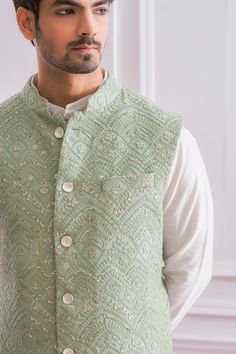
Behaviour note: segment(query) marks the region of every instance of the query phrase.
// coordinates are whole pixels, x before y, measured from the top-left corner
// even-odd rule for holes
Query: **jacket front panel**
[[[76,112],[66,124],[60,116],[49,117],[46,112],[36,108],[33,95],[33,110],[27,105],[20,107],[18,102],[17,128],[13,134],[10,118],[4,126],[4,145],[1,150],[1,161],[4,167],[1,172],[1,253],[3,257],[1,268],[2,283],[9,293],[8,298],[2,297],[1,302],[13,335],[5,340],[2,352],[6,354],[15,352],[20,353],[44,353],[62,353],[67,346],[77,353],[121,353],[144,354],[171,353],[170,323],[168,298],[162,278],[163,215],[162,206],[165,183],[174,153],[181,125],[180,118],[159,110],[143,99],[128,90],[121,90],[119,85],[112,99],[103,101],[99,110],[93,101],[85,112]],[[64,129],[64,136],[59,140],[54,134],[58,125]],[[6,321],[0,320],[2,337],[6,338],[7,328]],[[66,248],[61,242],[64,236],[71,238],[72,243]],[[74,298],[69,303],[65,301],[66,293]]]
[[[22,108],[22,103],[18,101],[16,113],[11,106],[5,110],[5,114],[1,120],[0,173],[0,250],[0,282],[1,286],[0,295],[1,308],[0,325],[0,352],[4,354],[21,353],[44,353],[49,354],[56,353],[56,340],[55,295],[56,291],[55,284],[55,257],[53,232],[54,204],[56,174],[58,170],[58,157],[60,153],[60,143],[54,138],[54,125],[52,121],[47,121],[36,113],[26,108]]]

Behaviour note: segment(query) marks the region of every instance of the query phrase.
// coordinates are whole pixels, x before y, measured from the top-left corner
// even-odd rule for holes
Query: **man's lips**
[[[84,45],[85,46],[81,46],[73,48],[71,49],[78,50],[88,50],[97,49],[97,47],[88,46]]]

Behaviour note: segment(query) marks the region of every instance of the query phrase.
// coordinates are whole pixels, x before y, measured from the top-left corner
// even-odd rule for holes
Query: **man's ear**
[[[18,8],[16,14],[16,18],[17,24],[21,32],[25,38],[26,39],[32,41],[35,37],[35,17],[33,12],[21,6],[21,7]]]

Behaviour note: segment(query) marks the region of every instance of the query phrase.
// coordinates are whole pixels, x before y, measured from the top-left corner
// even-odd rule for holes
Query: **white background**
[[[214,274],[212,282],[182,322],[173,333],[175,354],[191,353],[217,353],[221,354],[236,353],[236,263],[235,259],[236,243],[235,211],[236,190],[235,186],[236,176],[236,161],[235,157],[236,145],[235,133],[236,129],[236,0],[114,0],[109,38],[102,64],[125,86],[132,88],[154,100],[157,104],[176,112],[184,114],[186,126],[197,140],[205,162],[214,198],[215,212]],[[35,50],[31,44],[23,39],[17,28],[13,3],[8,0],[1,0],[0,11],[1,52],[0,59],[0,101],[2,101],[22,88],[30,75],[37,71]]]

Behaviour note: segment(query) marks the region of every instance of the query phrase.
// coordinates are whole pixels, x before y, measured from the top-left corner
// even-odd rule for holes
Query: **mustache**
[[[92,38],[88,37],[89,36],[85,36],[81,38],[81,39],[73,41],[68,44],[71,47],[73,47],[85,45],[89,45],[98,46],[96,47],[100,48],[101,44]]]

